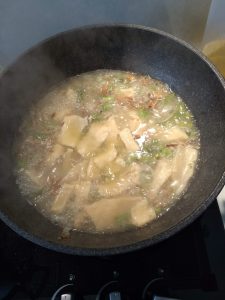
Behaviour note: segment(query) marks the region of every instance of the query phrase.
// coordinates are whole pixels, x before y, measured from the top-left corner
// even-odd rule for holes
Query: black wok
[[[197,51],[185,43],[167,34],[154,29],[143,28],[136,26],[97,26],[72,30],[58,35],[45,41],[32,49],[22,56],[3,73],[0,83],[0,218],[20,235],[40,245],[54,250],[71,254],[92,255],[107,255],[131,251],[154,244],[169,237],[186,226],[199,216],[215,198],[224,184],[225,156],[225,90],[224,83],[221,77],[211,64]],[[127,70],[150,75],[167,83],[177,93],[183,98],[195,116],[201,136],[201,146],[199,167],[186,193],[166,214],[146,227],[126,232],[102,235],[77,232],[72,232],[71,237],[65,240],[59,240],[61,228],[53,224],[28,203],[20,194],[13,175],[13,168],[15,163],[12,150],[13,143],[18,133],[18,128],[22,120],[26,115],[30,106],[52,87],[67,77],[84,72],[102,68]]]

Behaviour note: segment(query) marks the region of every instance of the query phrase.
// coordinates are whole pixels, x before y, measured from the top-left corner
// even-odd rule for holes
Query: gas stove
[[[163,299],[207,299],[223,299],[223,282],[225,282],[225,274],[224,270],[225,262],[225,238],[223,225],[217,203],[215,200],[204,214],[191,225],[174,236],[159,244],[136,252],[110,257],[79,257],[54,252],[40,247],[20,237],[0,221],[0,299],[61,299],[65,300],[78,299],[101,300],[106,299],[115,300],[152,299],[156,300]]]

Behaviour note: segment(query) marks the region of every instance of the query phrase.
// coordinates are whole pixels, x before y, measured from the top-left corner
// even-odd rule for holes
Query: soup
[[[30,114],[23,123],[20,129],[21,134],[16,146],[17,166],[16,170],[17,182],[22,193],[28,200],[32,204],[48,218],[65,228],[89,232],[123,231],[133,227],[144,226],[165,213],[180,197],[184,193],[196,167],[199,149],[199,133],[192,114],[180,97],[173,92],[167,85],[150,77],[129,72],[108,70],[98,70],[73,77],[67,80],[52,90],[40,100],[36,106],[32,108]]]

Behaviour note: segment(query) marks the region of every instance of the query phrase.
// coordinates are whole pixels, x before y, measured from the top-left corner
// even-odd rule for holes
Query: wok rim
[[[164,231],[144,240],[121,246],[106,248],[85,248],[62,245],[51,241],[49,241],[33,235],[22,229],[6,215],[0,211],[0,219],[14,231],[22,237],[37,245],[54,251],[72,255],[91,256],[105,256],[123,254],[139,250],[154,245],[167,239],[180,231],[197,219],[208,207],[216,198],[224,186],[225,184],[225,167],[223,172],[214,189],[211,193],[193,212],[173,226]],[[207,58],[202,52],[187,42],[168,33],[158,29],[141,25],[117,23],[104,23],[102,24],[96,24],[78,27],[66,31],[62,31],[43,40],[42,40],[31,47],[20,55],[10,64],[7,67],[1,74],[0,78],[11,69],[15,63],[21,59],[27,54],[38,46],[54,39],[68,33],[71,33],[87,29],[104,28],[121,28],[135,29],[152,32],[164,37],[166,37],[187,48],[192,52],[193,52],[202,60],[206,63],[216,76],[225,90],[225,81],[222,75],[213,64]]]

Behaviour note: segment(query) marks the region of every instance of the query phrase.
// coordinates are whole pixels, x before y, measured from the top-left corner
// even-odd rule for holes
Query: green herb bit
[[[163,157],[167,158],[172,157],[173,153],[173,150],[171,148],[167,147],[163,147],[160,151],[159,154],[160,158],[164,158]]]
[[[97,122],[103,120],[103,117],[102,112],[98,112],[94,113],[91,117],[92,121]]]
[[[143,153],[141,157],[139,158],[139,162],[143,163],[150,164],[154,162],[154,158],[151,154],[147,153]]]
[[[151,141],[144,144],[143,149],[148,152],[156,151],[160,150],[158,149],[161,148],[161,145],[158,139],[152,139]]]
[[[161,214],[163,212],[163,208],[159,206],[157,207],[154,208],[154,209],[157,216]]]
[[[122,227],[126,227],[128,224],[129,226],[130,220],[131,222],[130,218],[131,220],[130,215],[130,213],[126,212],[128,213],[124,213],[120,215],[119,215],[115,218],[115,222],[117,226]]]
[[[144,145],[144,150],[150,154],[153,160],[154,159],[167,158],[172,157],[174,151],[170,148],[168,147],[164,144],[160,143],[160,141],[156,139],[155,139],[150,142],[145,144]]]
[[[138,112],[138,116],[142,119],[146,119],[150,116],[150,112],[149,109],[145,108],[140,108],[139,110],[138,108],[137,114]]]
[[[84,101],[84,97],[85,93],[84,89],[78,89],[77,92],[78,100],[77,98],[78,102],[83,102]]]
[[[130,164],[130,163],[138,161],[140,159],[140,155],[138,155],[135,151],[134,153],[130,153],[127,158],[127,163]]]
[[[105,112],[111,110],[113,108],[113,104],[111,103],[106,103],[108,102],[104,103],[101,105],[101,111]]]
[[[43,132],[36,132],[32,134],[33,138],[43,141],[47,139],[48,138],[48,134],[47,134]]]
[[[114,102],[113,99],[113,97],[111,96],[106,96],[102,97],[102,100],[105,102]]]
[[[177,101],[177,96],[173,93],[169,93],[171,94],[167,94],[164,99],[163,101],[165,105],[166,104],[167,104],[171,102]]]
[[[105,112],[111,110],[113,108],[114,104],[114,99],[110,96],[106,96],[108,97],[104,97],[102,98],[103,102],[101,105],[101,111]]]
[[[184,103],[180,103],[178,109],[178,110],[175,114],[175,118],[185,120],[183,119],[190,120],[188,119],[192,120],[193,119],[191,114],[188,109]]]
[[[133,162],[137,162],[149,164],[153,162],[154,160],[151,154],[144,152],[140,153],[142,154],[132,153],[128,156],[127,163],[129,164]]]
[[[194,140],[198,138],[198,133],[195,128],[191,127],[193,128],[191,128],[188,130],[186,130],[187,135],[188,135],[191,140]]]

